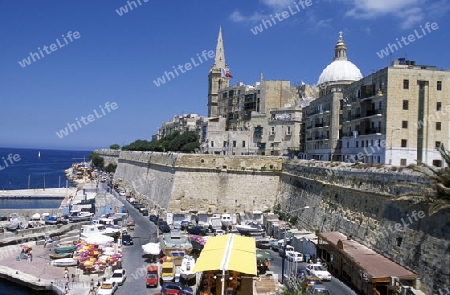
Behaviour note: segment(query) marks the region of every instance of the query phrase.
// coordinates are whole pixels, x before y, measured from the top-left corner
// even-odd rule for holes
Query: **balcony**
[[[315,127],[323,127],[323,123],[315,123]]]
[[[378,109],[376,110],[370,110],[366,111],[366,113],[365,117],[377,115],[381,115],[380,116],[382,115],[382,110]]]
[[[364,134],[360,134],[363,135],[377,134],[381,134],[383,133],[383,129],[379,127],[375,127],[377,128],[371,128],[365,129],[365,130]]]

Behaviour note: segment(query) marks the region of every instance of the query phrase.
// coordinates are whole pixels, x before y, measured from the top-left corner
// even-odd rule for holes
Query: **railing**
[[[323,127],[323,123],[315,123],[315,127]]]
[[[382,110],[378,109],[376,110],[369,110],[366,112],[366,116],[374,116],[372,115],[382,114]]]
[[[365,129],[365,134],[371,134],[382,133],[383,129],[382,131],[382,128],[378,127],[376,128],[371,128]]]

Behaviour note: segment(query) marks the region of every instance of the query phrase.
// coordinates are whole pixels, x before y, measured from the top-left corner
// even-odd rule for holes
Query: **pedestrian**
[[[27,262],[31,262],[31,255],[29,252],[27,255]]]
[[[67,279],[68,279],[69,275],[69,272],[67,267],[65,267],[64,274],[64,278]]]
[[[67,280],[65,284],[65,289],[66,291],[70,290],[69,285],[69,283],[70,281],[68,277]]]
[[[29,257],[31,263],[32,261],[32,257],[33,259],[32,252],[32,248],[30,248],[29,253]]]
[[[91,279],[90,284],[91,289],[94,289],[94,281],[95,280]]]

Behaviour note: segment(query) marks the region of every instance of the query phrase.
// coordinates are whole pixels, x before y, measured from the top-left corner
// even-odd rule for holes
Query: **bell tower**
[[[225,63],[224,46],[223,47],[222,30],[220,26],[216,47],[215,59],[214,63],[211,68],[208,75],[208,117],[215,117],[219,116],[218,109],[218,91],[229,86],[229,80],[227,77],[223,77],[223,72],[228,72],[228,67]]]

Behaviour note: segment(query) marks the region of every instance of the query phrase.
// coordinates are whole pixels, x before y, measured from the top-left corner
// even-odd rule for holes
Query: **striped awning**
[[[207,241],[194,267],[194,272],[200,272],[212,270],[220,270],[224,271],[229,270],[237,271],[243,273],[253,275],[257,275],[256,258],[256,252],[255,239],[251,237],[245,237],[233,234],[229,234],[215,237],[210,237]]]

